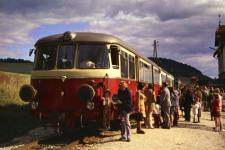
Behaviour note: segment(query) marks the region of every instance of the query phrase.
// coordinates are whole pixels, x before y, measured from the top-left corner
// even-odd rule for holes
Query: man
[[[202,105],[202,92],[200,91],[198,86],[197,85],[196,90],[194,93],[194,97],[198,97],[201,102]]]
[[[171,108],[170,93],[168,87],[167,89],[168,84],[167,82],[163,82],[162,84],[163,90],[161,95],[160,96],[160,104],[162,108],[165,121],[164,119],[164,127],[162,128],[169,129],[170,129],[171,126],[170,121],[170,106]]]
[[[213,121],[212,112],[211,102],[213,101],[213,91],[211,89],[208,96],[207,95],[207,100],[210,110],[211,121]]]
[[[208,110],[207,105],[208,107],[207,97],[207,93],[205,87],[202,87],[202,91],[201,89],[202,95],[202,100],[204,104],[204,111],[207,111]]]

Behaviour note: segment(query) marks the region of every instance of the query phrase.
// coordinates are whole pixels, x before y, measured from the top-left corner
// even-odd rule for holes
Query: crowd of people
[[[118,98],[116,102],[110,98],[110,90],[106,90],[106,98],[103,97],[103,105],[108,106],[112,103],[117,105],[120,116],[121,122],[121,138],[118,140],[127,140],[129,143],[131,140],[131,135],[130,114],[132,114],[137,122],[137,134],[146,134],[142,128],[141,121],[144,120],[145,128],[148,129],[159,128],[160,125],[164,129],[170,129],[170,128],[178,125],[178,120],[180,117],[184,117],[186,121],[191,121],[191,115],[193,118],[193,123],[200,123],[201,111],[210,111],[210,117],[212,121],[215,120],[215,131],[219,132],[222,128],[222,125],[220,117],[221,115],[221,111],[225,111],[225,95],[223,89],[215,88],[214,90],[213,87],[208,88],[204,86],[202,87],[197,86],[193,87],[186,87],[182,86],[179,88],[168,87],[168,83],[164,81],[157,94],[157,97],[152,83],[148,84],[146,88],[145,83],[138,83],[137,90],[135,97],[135,104],[132,103],[132,96],[130,91],[127,86],[126,82],[122,81],[119,84],[118,94]],[[110,112],[109,107],[104,107],[104,118],[109,118],[110,117],[107,112]],[[110,127],[110,123],[106,121],[103,121],[104,126]],[[192,114],[190,113],[192,108]],[[154,124],[153,122],[153,118],[154,116]]]

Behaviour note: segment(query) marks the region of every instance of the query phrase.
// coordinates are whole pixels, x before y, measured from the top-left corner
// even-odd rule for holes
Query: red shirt
[[[214,99],[212,103],[211,102],[212,110],[213,111],[220,111],[219,106],[220,102],[219,99]]]

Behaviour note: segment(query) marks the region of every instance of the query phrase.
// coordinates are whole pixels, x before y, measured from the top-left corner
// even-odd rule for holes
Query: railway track
[[[94,130],[90,128],[78,128],[80,129],[75,129],[62,136],[54,135],[25,145],[15,149],[16,150],[59,150],[78,149],[87,148],[91,145],[90,144],[96,143],[100,143],[106,137],[113,136],[117,134],[116,131],[108,131]]]

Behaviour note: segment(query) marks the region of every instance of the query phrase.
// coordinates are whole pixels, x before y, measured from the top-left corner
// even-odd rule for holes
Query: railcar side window
[[[75,52],[76,46],[74,45],[61,45],[59,51],[58,57],[57,68],[60,69],[70,69],[74,67]]]
[[[161,77],[162,82],[166,81],[166,76],[162,74]]]
[[[153,83],[152,82],[152,69],[153,68],[149,67],[149,82]]]
[[[159,84],[159,73],[157,69],[154,69],[154,84]]]
[[[118,51],[117,47],[112,47],[111,45],[111,55],[112,65],[114,69],[119,69],[119,64],[118,55]]]
[[[140,80],[143,81],[144,81],[144,71],[143,62],[140,61],[139,63],[140,65],[139,69],[140,73]]]
[[[107,46],[105,45],[80,45],[79,48],[78,64],[78,68],[85,69],[91,69],[89,68],[96,69],[104,69],[109,68],[109,64],[108,53]]]
[[[167,82],[169,86],[171,86],[171,82],[170,78],[167,78]]]
[[[134,57],[130,55],[129,56],[129,78],[131,79],[135,79],[135,64]]]
[[[149,70],[147,65],[145,64],[144,63],[144,67],[145,77],[145,82],[148,82],[149,77],[148,76],[149,71],[147,70]]]
[[[56,61],[57,46],[56,45],[52,45],[50,46],[41,46],[37,48],[37,55],[35,61],[34,70],[49,70],[54,69]]]
[[[122,51],[121,56],[121,77],[126,78],[128,78],[128,56],[126,52]]]

